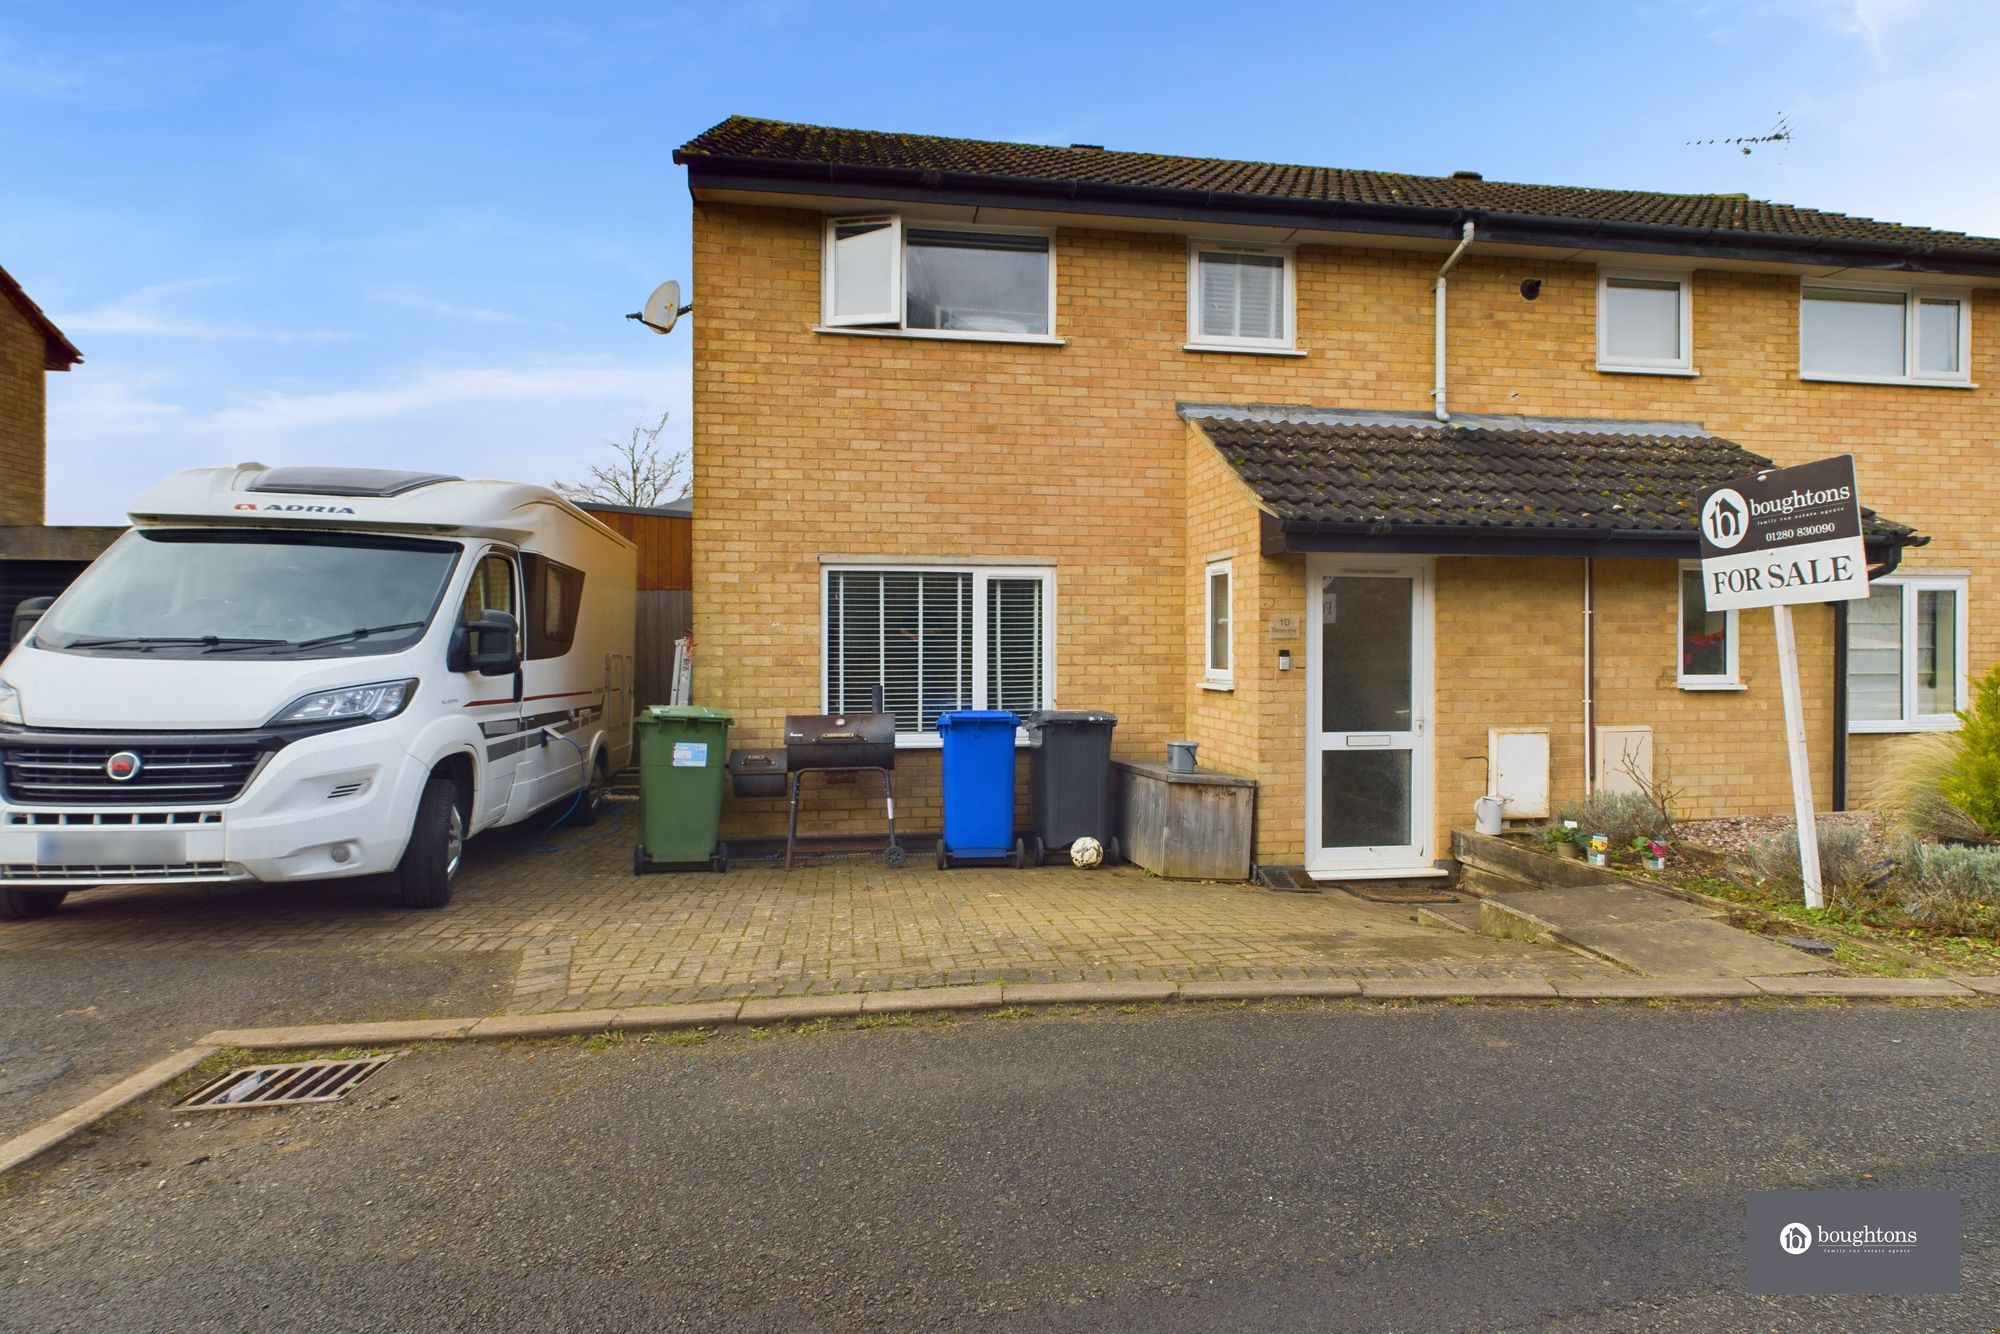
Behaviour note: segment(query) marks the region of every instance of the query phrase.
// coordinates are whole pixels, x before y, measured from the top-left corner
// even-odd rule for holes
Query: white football
[[[1103,860],[1104,850],[1102,846],[1096,839],[1086,836],[1073,841],[1070,847],[1070,855],[1073,865],[1078,868],[1087,869],[1100,865]]]

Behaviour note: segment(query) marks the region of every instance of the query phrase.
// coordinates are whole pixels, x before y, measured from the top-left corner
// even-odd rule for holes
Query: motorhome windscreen
[[[127,533],[92,566],[36,626],[35,641],[39,647],[86,653],[145,653],[169,656],[223,653],[245,656],[338,657],[384,654],[407,647],[422,635],[439,605],[461,548],[449,542],[319,532],[141,529]]]

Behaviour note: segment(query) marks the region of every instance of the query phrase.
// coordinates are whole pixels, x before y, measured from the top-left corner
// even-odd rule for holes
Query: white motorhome
[[[545,812],[586,824],[600,813],[608,780],[630,757],[636,554],[633,544],[545,488],[389,470],[249,465],[178,472],[133,503],[133,525],[47,611],[0,666],[0,917],[17,919],[52,912],[72,890],[110,885],[305,880],[390,873],[406,906],[437,907],[448,901],[466,837]]]

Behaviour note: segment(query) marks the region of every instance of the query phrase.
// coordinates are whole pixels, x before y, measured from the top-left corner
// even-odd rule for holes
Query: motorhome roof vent
[[[398,496],[423,487],[462,479],[451,475],[382,469],[323,467],[276,467],[265,471],[246,489],[262,493],[329,495],[378,498]]]

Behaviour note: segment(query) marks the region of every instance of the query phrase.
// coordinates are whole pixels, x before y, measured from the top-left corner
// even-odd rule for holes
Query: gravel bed
[[[1790,832],[1796,827],[1792,816],[1761,816],[1678,823],[1674,833],[1681,839],[1727,854],[1742,854],[1767,838]],[[1871,843],[1878,840],[1879,818],[1873,811],[1819,812],[1817,819],[1824,825],[1857,824],[1867,830]]]

